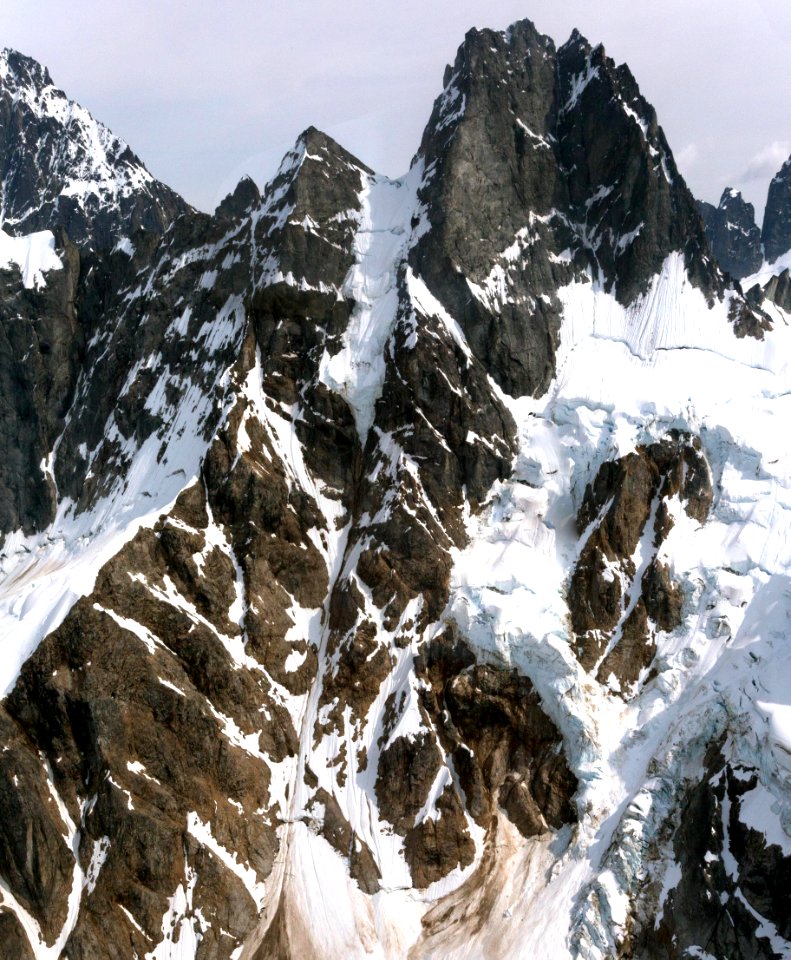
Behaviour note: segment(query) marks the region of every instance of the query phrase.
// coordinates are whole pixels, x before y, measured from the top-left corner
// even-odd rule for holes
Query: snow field
[[[43,231],[23,236],[13,236],[0,229],[0,269],[10,269],[13,265],[21,271],[24,288],[40,290],[46,285],[44,274],[49,271],[62,269],[63,265],[55,250],[55,239],[52,231]]]
[[[513,477],[493,489],[485,512],[469,521],[470,546],[456,557],[450,612],[484,657],[516,666],[534,682],[551,717],[563,732],[570,761],[582,784],[578,799],[581,821],[568,854],[558,860],[547,888],[558,892],[551,933],[532,936],[536,956],[606,957],[641,872],[639,835],[654,829],[672,809],[672,798],[651,787],[645,797],[651,816],[636,832],[630,806],[649,782],[648,763],[664,757],[679,779],[695,776],[695,761],[686,761],[690,728],[712,735],[732,722],[748,722],[762,776],[746,807],[744,819],[786,849],[791,839],[780,827],[791,825],[789,806],[780,789],[786,775],[791,714],[791,651],[782,650],[788,632],[791,554],[791,444],[783,427],[791,381],[791,331],[783,321],[761,341],[736,339],[727,320],[727,302],[710,309],[687,278],[681,255],[671,255],[646,295],[626,310],[593,284],[575,284],[559,292],[565,308],[556,379],[543,399],[507,401],[519,426],[520,448]],[[685,623],[671,635],[657,635],[660,677],[627,704],[584,673],[569,649],[565,589],[580,547],[573,521],[586,485],[604,460],[623,456],[640,444],[662,437],[671,427],[699,434],[713,473],[716,504],[704,527],[687,517],[677,499],[671,503],[675,524],[659,556],[686,587]],[[594,876],[597,894],[580,917],[568,909],[567,885],[583,896]],[[525,905],[529,928],[540,931],[543,920],[540,897]],[[617,844],[607,850],[616,833],[628,860],[617,863]],[[491,956],[517,958],[505,949]]]

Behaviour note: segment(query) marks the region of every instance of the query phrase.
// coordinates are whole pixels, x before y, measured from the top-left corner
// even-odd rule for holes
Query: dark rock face
[[[315,222],[327,227],[327,237],[295,225],[293,221],[306,217],[303,193],[330,165],[304,158],[308,151],[319,157],[321,148],[301,138],[290,161],[295,165],[272,183],[265,203],[234,226],[223,216],[186,215],[155,246],[140,247],[131,258],[119,252],[108,266],[106,259],[96,265],[94,286],[86,292],[92,314],[104,319],[92,336],[84,367],[89,374],[80,379],[72,406],[74,411],[60,445],[58,486],[84,509],[106,494],[151,435],[161,441],[163,458],[178,429],[176,423],[184,395],[193,391],[200,400],[192,419],[206,442],[213,436],[223,414],[221,377],[241,351],[248,308],[263,316],[267,299],[287,313],[296,300],[297,326],[306,328],[305,319],[314,308],[336,316],[336,326],[348,318],[349,308],[335,293],[352,261],[350,246],[361,170],[340,159],[322,210],[313,210]],[[288,362],[281,363],[286,327],[280,330],[276,344],[263,324],[259,339],[267,371],[277,369],[285,385],[289,378]],[[293,288],[295,275],[316,289],[302,292]],[[145,270],[146,283],[140,283],[140,270]],[[160,398],[156,405],[151,402],[152,393]]]
[[[723,290],[723,280],[710,257],[694,201],[677,169],[653,108],[644,100],[627,66],[617,67],[600,46],[593,49],[578,32],[559,50],[528,21],[519,22],[505,33],[471,30],[445,77],[445,89],[436,102],[418,154],[426,166],[420,195],[431,230],[418,241],[409,260],[451,315],[459,320],[474,352],[501,387],[512,395],[542,393],[554,374],[560,312],[556,290],[576,277],[590,275],[626,305],[643,292],[670,252],[682,251],[692,280],[711,298]]]
[[[274,804],[268,764],[281,762],[297,751],[297,732],[275,688],[303,692],[315,672],[315,653],[303,639],[288,640],[291,604],[319,605],[327,589],[326,568],[305,530],[322,522],[313,504],[290,496],[288,481],[266,435],[254,434],[253,453],[234,449],[232,437],[244,410],[239,408],[211,448],[201,480],[185,490],[170,513],[152,530],[144,530],[103,569],[92,595],[76,605],[62,626],[39,647],[4,706],[6,783],[24,773],[31,781],[24,805],[14,812],[23,794],[10,790],[2,818],[7,827],[0,871],[40,923],[61,929],[75,864],[61,838],[63,831],[47,792],[48,776],[78,829],[76,856],[85,875],[102,872],[69,938],[65,956],[87,958],[104,942],[127,942],[140,952],[157,939],[168,901],[180,885],[189,893],[190,909],[200,909],[214,931],[202,940],[203,957],[227,957],[250,930],[257,914],[254,901],[236,875],[222,868],[216,847],[245,862],[261,882],[270,873],[278,845],[275,831],[280,815]],[[369,892],[375,883],[376,867],[362,849],[354,853],[355,870]],[[19,856],[26,836],[34,837],[44,856]],[[323,825],[333,839],[341,838],[345,828],[337,816]],[[288,654],[297,654],[300,666],[288,666]]]
[[[584,668],[625,697],[631,697],[645,680],[656,649],[654,639],[657,630],[670,632],[682,621],[683,593],[657,555],[674,522],[667,502],[676,496],[688,516],[702,525],[707,520],[713,497],[710,472],[698,439],[675,432],[664,439],[601,466],[593,483],[588,486],[576,520],[583,545],[569,585],[568,598],[575,651]]]
[[[66,423],[80,377],[86,373],[86,352],[92,336],[108,321],[108,303],[130,277],[130,257],[125,253],[109,253],[118,240],[132,237],[140,250],[135,263],[139,270],[172,220],[191,209],[182,199],[152,177],[128,147],[54,86],[45,67],[8,49],[0,54],[0,226],[15,236],[48,229],[56,233],[56,253],[64,268],[47,272],[43,284],[26,290],[15,268],[3,274],[0,344],[0,435],[7,453],[0,467],[0,535],[17,528],[29,533],[43,528],[54,518],[57,479],[44,467]],[[64,450],[66,486],[80,487],[86,471]],[[103,392],[108,386],[106,376],[98,375],[95,386]],[[93,406],[86,416],[94,418],[98,409]],[[102,392],[104,403],[116,399]]]
[[[762,238],[766,261],[771,262],[791,249],[791,158],[788,159],[770,183],[763,223]]]
[[[716,747],[710,748],[704,778],[688,787],[671,827],[673,854],[678,867],[678,880],[668,892],[654,923],[636,931],[633,956],[666,960],[690,956],[696,948],[716,957],[772,960],[779,955],[766,930],[772,928],[787,941],[791,935],[791,901],[789,897],[791,861],[778,846],[767,845],[765,836],[745,824],[740,815],[742,805],[759,782],[756,770],[726,763]]]
[[[344,816],[336,799],[326,791],[320,788],[309,803],[308,809],[318,814],[316,829],[348,863],[350,875],[358,884],[361,890],[371,896],[380,890],[381,873],[369,848],[355,833]]]
[[[27,533],[42,529],[53,517],[57,493],[46,460],[62,428],[78,373],[80,357],[84,348],[84,336],[79,324],[76,302],[80,272],[79,256],[75,247],[61,234],[60,258],[63,269],[48,271],[43,288],[25,289],[18,269],[0,270],[0,443],[5,452],[0,462],[0,533],[21,527]]]
[[[415,886],[424,888],[457,866],[468,866],[475,850],[464,817],[464,808],[478,825],[495,834],[498,810],[504,812],[524,837],[542,836],[577,820],[573,799],[578,784],[562,752],[560,734],[543,710],[530,681],[516,672],[477,663],[471,649],[449,629],[423,648],[415,664],[416,675],[424,682],[421,706],[439,736],[436,740],[427,733],[394,739],[380,755],[375,795],[382,813],[405,838],[405,853]],[[441,792],[435,793],[440,774],[452,768],[458,779],[447,776]]]
[[[421,654],[416,670],[428,683],[423,699],[424,707],[437,725],[443,745],[452,755],[470,812],[479,824],[488,826],[498,803],[525,837],[534,836],[576,821],[576,813],[572,801],[578,785],[559,746],[560,734],[542,709],[540,701],[529,680],[513,671],[477,664],[470,649],[450,630],[433,641]]]
[[[616,66],[600,45],[594,48],[575,31],[568,43],[557,52],[561,102],[557,134],[562,169],[566,170],[573,221],[583,224],[582,240],[592,264],[602,273],[606,289],[613,289],[621,303],[628,303],[645,290],[651,277],[658,272],[669,252],[682,251],[691,280],[710,298],[722,291],[722,280],[709,258],[693,198],[678,170],[653,108],[642,95],[627,65]]]
[[[564,250],[566,234],[558,223],[539,221],[563,202],[565,192],[553,146],[556,91],[554,45],[526,22],[515,27],[509,40],[490,31],[470,31],[445,79],[445,89],[436,102],[420,148],[427,172],[421,195],[432,230],[416,247],[411,261],[450,314],[460,320],[472,349],[509,394],[540,393],[552,379],[559,324],[559,307],[553,292],[574,275],[569,263],[550,260],[549,253]],[[508,277],[502,294],[488,287],[487,278],[498,265]],[[503,253],[514,244],[514,260],[510,262]],[[536,255],[525,255],[537,239]],[[556,240],[557,228],[564,236]]]
[[[262,197],[259,189],[250,177],[245,176],[239,182],[233,191],[222,200],[215,210],[215,217],[235,222],[242,218],[245,214],[261,205]]]
[[[725,188],[717,208],[702,201],[697,206],[704,220],[707,236],[713,253],[723,270],[739,280],[757,271],[763,260],[763,250],[761,242],[761,232],[755,222],[755,213],[753,205],[745,201],[739,192],[730,188]]]

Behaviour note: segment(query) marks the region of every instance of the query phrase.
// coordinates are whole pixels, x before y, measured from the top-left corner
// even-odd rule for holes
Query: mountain
[[[784,312],[774,317],[784,323],[784,313],[791,310],[791,280],[788,275],[791,264],[791,228],[788,221],[791,198],[791,158],[770,182],[762,230],[756,225],[753,205],[745,202],[738,191],[728,188],[723,192],[718,208],[700,200],[697,207],[704,221],[706,234],[716,261],[733,277],[739,279],[749,302],[772,313],[775,305]]]
[[[17,235],[64,226],[72,242],[102,248],[110,246],[139,228],[161,233],[170,221],[190,207],[175,193],[152,177],[130,147],[54,86],[46,68],[13,50],[0,50],[0,154],[2,161],[0,168],[0,225],[7,232]]]
[[[208,216],[143,175],[132,153],[107,147],[117,192],[97,188],[89,141],[58,117],[74,150],[53,152],[26,94],[68,104],[35,62],[6,52],[0,94],[17,139],[0,141],[0,165],[58,175],[13,188],[18,220],[3,227],[0,424],[7,454],[0,466],[0,618],[5,647],[0,676],[0,937],[7,960],[386,958],[779,958],[791,950],[788,644],[791,449],[781,426],[791,388],[791,335],[784,301],[722,272],[657,118],[630,72],[576,32],[560,48],[524,20],[504,32],[471,30],[449,68],[409,172],[394,181],[376,173],[316,128],[303,131],[263,191],[247,178]],[[103,129],[77,108],[80,131]]]
[[[730,188],[725,188],[717,207],[701,201],[698,206],[706,228],[706,234],[718,262],[731,276],[740,279],[756,272],[763,262],[761,232],[755,222],[755,211],[753,205],[745,201],[739,192]]]

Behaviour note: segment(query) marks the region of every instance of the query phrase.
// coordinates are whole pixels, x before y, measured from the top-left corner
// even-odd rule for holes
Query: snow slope
[[[611,935],[637,889],[638,875],[623,868],[608,846],[625,821],[638,818],[644,835],[661,820],[664,799],[651,778],[658,761],[678,783],[695,771],[686,767],[691,729],[710,737],[731,718],[740,717],[750,730],[741,742],[745,761],[759,764],[762,773],[746,814],[752,824],[787,849],[791,839],[791,802],[780,789],[789,768],[791,652],[782,641],[788,629],[791,575],[791,443],[785,430],[791,394],[791,329],[783,316],[763,341],[735,338],[723,303],[710,310],[699,292],[687,280],[680,255],[672,255],[646,295],[627,310],[593,285],[577,284],[560,291],[565,307],[557,375],[546,397],[508,402],[519,425],[520,450],[513,478],[494,487],[485,513],[470,520],[470,546],[456,557],[451,613],[485,657],[519,667],[537,686],[552,717],[562,728],[573,766],[583,785],[577,800],[582,816],[579,831],[552,869],[545,893],[540,892],[540,861],[525,882],[539,893],[520,905],[520,935],[506,938],[487,957],[547,956],[608,957],[615,948]],[[585,673],[570,650],[565,590],[579,546],[573,521],[584,489],[603,461],[620,457],[674,428],[700,435],[717,484],[713,517],[702,528],[679,509],[662,557],[687,589],[684,626],[659,640],[660,678],[629,703],[616,697]],[[472,957],[462,935],[445,957]],[[581,915],[575,905],[580,895],[588,905]]]
[[[22,274],[23,284],[26,289],[39,289],[45,285],[45,273],[50,270],[60,270],[63,265],[55,250],[55,239],[51,231],[43,231],[20,237],[11,236],[0,228],[0,269],[8,269],[15,265]]]

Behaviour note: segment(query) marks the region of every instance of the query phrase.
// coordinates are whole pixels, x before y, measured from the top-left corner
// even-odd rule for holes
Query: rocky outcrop
[[[650,678],[649,669],[656,650],[656,631],[670,632],[681,624],[684,596],[661,557],[661,545],[674,525],[672,501],[676,501],[691,520],[705,524],[713,499],[710,472],[697,438],[677,433],[600,466],[594,481],[588,485],[576,519],[582,546],[567,592],[574,649],[583,667],[624,697],[630,697]]]
[[[781,168],[771,181],[768,193],[762,231],[762,239],[766,261],[771,263],[791,249],[791,157]]]
[[[716,745],[712,745],[706,758],[705,775],[688,786],[670,828],[671,832],[673,882],[665,884],[664,900],[655,907],[655,922],[638,928],[630,956],[667,960],[684,957],[698,950],[716,956],[772,960],[778,956],[778,938],[791,938],[791,905],[788,894],[791,860],[779,846],[768,844],[766,837],[743,821],[742,808],[753,792],[762,790],[756,769],[726,762]]]
[[[25,287],[22,275],[12,266],[0,272],[0,442],[5,453],[0,462],[0,533],[20,528],[28,533],[42,529],[54,516],[57,494],[49,458],[56,440],[63,428],[85,345],[85,338],[79,322],[77,304],[80,264],[78,252],[65,235],[60,233],[57,254],[62,267],[47,272],[44,282]]]
[[[506,815],[525,838],[546,835],[577,819],[573,799],[578,785],[562,751],[562,737],[543,709],[530,681],[515,671],[478,663],[469,647],[451,627],[423,647],[415,663],[416,676],[422,681],[421,708],[428,721],[425,731],[414,737],[400,736],[391,740],[380,755],[375,794],[382,814],[405,839],[404,846],[414,885],[424,887],[448,874],[453,869],[471,864],[475,851],[464,813],[493,836],[498,816]]]
[[[771,278],[764,286],[762,292],[763,297],[778,305],[779,307],[787,312],[791,312],[791,275],[786,267],[780,274]]]
[[[705,223],[706,232],[713,254],[724,271],[738,279],[751,275],[757,271],[763,260],[761,232],[755,222],[754,206],[744,200],[741,193],[731,188],[725,188],[717,207],[704,202],[699,202],[698,207]]]
[[[246,214],[259,207],[262,201],[261,193],[252,179],[248,176],[243,176],[232,192],[227,195],[218,205],[215,211],[215,217],[237,223]]]
[[[528,679],[511,670],[476,663],[470,648],[449,629],[427,645],[416,665],[417,675],[426,681],[422,704],[438,729],[441,744],[451,755],[471,815],[481,826],[488,827],[499,805],[524,837],[539,835],[577,820],[573,800],[578,785],[560,748],[561,736],[542,708],[540,700]]]

